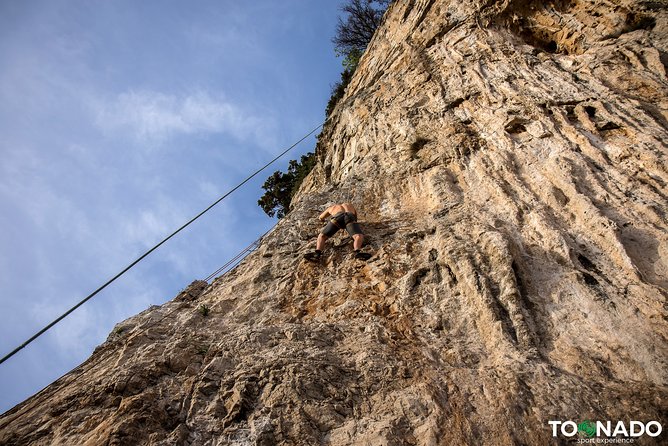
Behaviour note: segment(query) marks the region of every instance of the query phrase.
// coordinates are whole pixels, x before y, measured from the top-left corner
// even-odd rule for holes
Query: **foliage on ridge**
[[[339,81],[332,86],[331,95],[324,114],[329,117],[344,94],[347,87],[367,46],[381,22],[384,13],[392,0],[348,0],[339,9],[346,14],[345,21],[339,16],[335,35],[332,40],[336,55],[343,58],[342,64],[344,68]],[[275,171],[265,182],[262,187],[266,191],[258,201],[258,204],[269,217],[283,218],[289,212],[292,199],[304,179],[315,165],[316,160],[314,152],[309,152],[298,160],[290,160],[287,172]]]

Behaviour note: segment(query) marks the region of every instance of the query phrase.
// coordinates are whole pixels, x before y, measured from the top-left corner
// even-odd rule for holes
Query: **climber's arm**
[[[328,208],[319,216],[319,220],[324,221],[330,214],[331,216],[330,211],[331,207],[329,208]]]

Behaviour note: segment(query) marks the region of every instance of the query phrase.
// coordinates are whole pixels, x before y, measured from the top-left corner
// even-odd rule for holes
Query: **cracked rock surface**
[[[236,269],[211,283],[196,282],[170,302],[123,321],[85,363],[0,418],[0,445],[320,445],[529,445],[566,443],[564,437],[553,438],[548,420],[658,420],[668,429],[668,147],[668,10],[665,2],[620,0],[497,1],[398,0],[389,9],[346,92],[320,136],[316,166],[293,201],[293,210]],[[366,262],[353,259],[351,241],[342,235],[330,239],[320,265],[304,261],[303,254],[312,250],[320,224],[316,217],[330,203],[349,200],[357,206],[372,258]],[[658,438],[641,437],[635,444],[662,444],[665,432]]]

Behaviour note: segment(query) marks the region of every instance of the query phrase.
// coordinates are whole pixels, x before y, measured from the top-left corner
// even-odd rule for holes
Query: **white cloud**
[[[108,133],[126,132],[141,143],[162,143],[172,137],[182,134],[216,134],[221,133],[228,134],[242,141],[250,141],[264,145],[270,143],[267,127],[274,127],[264,118],[259,117],[224,99],[214,98],[206,92],[200,92],[184,96],[144,90],[136,91],[132,90],[121,94],[108,103],[98,103],[94,106],[97,126]]]
[[[152,210],[142,210],[137,219],[133,219],[129,216],[124,220],[122,225],[124,230],[125,239],[137,243],[141,243],[147,246],[153,245],[156,239],[162,235],[166,235],[171,228],[167,223],[164,213],[160,211]]]
[[[198,187],[201,194],[204,199],[211,199],[220,197],[222,193],[220,184],[211,181],[206,179],[200,179],[198,182]]]

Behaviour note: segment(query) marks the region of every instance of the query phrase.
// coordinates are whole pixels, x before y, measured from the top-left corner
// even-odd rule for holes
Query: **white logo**
[[[618,420],[614,426],[612,421],[583,421],[579,423],[570,420],[566,421],[552,420],[547,422],[552,428],[552,436],[556,437],[560,436],[569,437],[579,436],[579,442],[584,443],[632,443],[634,439],[646,435],[650,437],[658,437],[662,432],[662,425],[657,421],[642,422],[634,420],[627,423]]]

